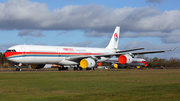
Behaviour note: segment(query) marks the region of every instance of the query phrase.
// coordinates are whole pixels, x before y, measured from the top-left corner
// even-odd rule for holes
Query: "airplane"
[[[127,68],[128,66],[135,67],[140,69],[141,68],[142,70],[143,67],[147,67],[148,65],[145,59],[139,58],[133,58],[131,63],[127,64],[120,64],[118,60],[118,58],[111,58],[105,61],[105,62],[111,65],[111,68]]]
[[[27,64],[31,65],[31,68],[38,69],[43,68],[45,64],[56,64],[61,65],[62,68],[58,67],[59,71],[63,70],[64,69],[64,65],[76,65],[77,68],[84,69],[90,69],[95,70],[93,69],[97,67],[97,63],[103,62],[109,59],[114,56],[118,57],[118,59],[119,63],[123,64],[127,64],[131,63],[135,55],[141,54],[158,53],[169,51],[173,51],[176,47],[174,49],[170,50],[155,51],[143,52],[125,53],[123,52],[127,52],[137,50],[141,50],[145,48],[138,48],[134,49],[122,50],[116,49],[118,48],[119,36],[120,28],[121,27],[117,26],[116,27],[109,43],[107,47],[105,48],[100,48],[80,47],[60,46],[55,46],[35,45],[16,45],[9,48],[8,48],[4,54],[5,58],[8,60],[18,64],[17,66],[16,64],[16,70],[20,72],[22,64]]]

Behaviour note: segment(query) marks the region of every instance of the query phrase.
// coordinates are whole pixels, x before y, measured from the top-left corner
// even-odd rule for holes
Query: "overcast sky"
[[[108,44],[114,30],[117,25],[121,27],[120,35],[119,48],[120,50],[133,48],[146,47],[145,51],[154,50],[168,50],[174,48],[175,46],[179,46],[175,51],[171,52],[161,53],[148,55],[144,55],[151,58],[155,57],[162,58],[179,58],[180,56],[180,13],[180,0],[45,0],[0,0],[0,34],[1,38],[0,43],[0,52],[4,52],[8,48],[14,45],[21,44],[29,44],[52,45],[74,46],[91,47],[106,47]]]

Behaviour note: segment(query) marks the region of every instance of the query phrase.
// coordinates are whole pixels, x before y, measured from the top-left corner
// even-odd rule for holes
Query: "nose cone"
[[[4,52],[3,56],[6,58],[8,57],[8,52]]]
[[[149,65],[147,63],[143,66],[147,67]]]
[[[148,65],[149,64],[145,61],[143,62],[141,62],[145,64],[144,67],[147,67]]]
[[[6,57],[6,53],[5,55],[6,51],[3,55],[5,57]]]
[[[12,58],[13,54],[12,52],[4,52],[3,57],[4,55],[4,59],[5,58],[9,61],[14,62],[14,58]]]

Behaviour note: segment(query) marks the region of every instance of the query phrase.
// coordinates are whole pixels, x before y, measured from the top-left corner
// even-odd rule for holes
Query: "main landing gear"
[[[58,67],[58,69],[59,71],[68,70],[68,68],[74,68],[72,69],[76,71],[79,70],[83,70],[83,68],[78,65],[72,66],[67,66],[69,67],[62,65]],[[86,70],[94,70],[98,67],[94,67],[92,68],[86,68]]]
[[[95,68],[86,68],[86,70],[95,70]]]
[[[19,65],[15,65],[16,67],[16,71],[22,71],[21,67],[22,65],[22,63],[17,64]]]
[[[76,67],[73,67],[73,70],[82,70],[82,66],[81,68],[78,64]]]
[[[62,65],[59,67],[58,68],[59,71],[68,70],[68,67],[64,67],[64,65]]]

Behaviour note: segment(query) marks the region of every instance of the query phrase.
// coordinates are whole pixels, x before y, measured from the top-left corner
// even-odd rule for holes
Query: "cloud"
[[[167,1],[165,0],[146,0],[146,2],[151,2],[162,3],[163,1]]]
[[[19,30],[18,36],[22,36],[20,37],[24,36],[28,36],[38,37],[42,37],[46,36],[42,34],[42,31],[28,30],[21,30],[20,32]]]
[[[6,50],[10,47],[18,44],[14,43],[10,43],[8,44],[1,44],[0,47],[0,52],[5,52],[5,50]]]
[[[62,8],[58,8],[52,11],[50,11],[47,5],[43,3],[33,2],[26,0],[10,0],[6,3],[0,3],[0,30],[10,30],[14,29],[21,30],[19,33],[19,36],[24,36],[29,35],[27,36],[41,37],[46,36],[42,34],[42,30],[82,30],[85,32],[85,36],[98,37],[107,36],[111,37],[110,33],[112,34],[116,25],[121,27],[121,33],[129,33],[123,37],[143,37],[147,36],[160,37],[162,38],[162,42],[167,42],[165,43],[171,42],[165,39],[173,35],[173,31],[180,30],[180,10],[174,10],[166,11],[162,12],[156,9],[155,10],[155,6],[137,7],[131,8],[133,7],[126,7],[113,9],[102,5],[91,4],[89,5],[68,5]],[[159,0],[147,0],[147,2],[162,2],[163,0],[157,1]],[[169,32],[169,35],[165,34]],[[180,41],[175,41],[178,42]]]
[[[180,43],[180,35],[178,36],[169,36],[161,39],[163,43]]]
[[[120,25],[122,29],[122,31],[133,31],[137,32],[148,31],[171,31],[180,27],[178,22],[180,22],[180,11],[177,10],[161,12],[155,9],[154,10],[154,6],[150,6],[137,8],[127,7],[114,9],[106,7],[102,5],[97,5],[93,4],[89,5],[68,5],[60,9],[58,8],[51,12],[48,8],[46,4],[34,2],[31,2],[27,0],[11,0],[4,4],[0,4],[0,29],[28,29],[55,30],[64,30],[85,29],[94,31],[109,32],[113,29],[114,29],[115,26]]]
[[[95,45],[92,46],[96,47],[100,47],[103,48],[107,47],[110,41],[111,40],[107,40],[100,43],[96,43]]]
[[[48,44],[41,43],[37,43],[33,45],[45,45],[46,46]]]
[[[101,37],[107,35],[107,33],[100,32],[94,31],[90,31],[86,30],[85,33],[86,33],[85,36],[90,37]]]
[[[131,49],[139,47],[143,47],[146,49],[142,50],[138,50],[141,51],[149,51],[164,50],[170,50],[174,48],[176,46],[172,44],[151,44],[150,42],[144,41],[132,41],[134,42],[130,42],[125,44],[121,46],[118,47],[122,50],[127,49]],[[161,53],[149,54],[145,54],[146,57],[153,58],[153,57],[164,58],[168,59],[173,57],[178,58],[180,57],[180,54],[178,54],[180,50],[180,47],[177,47],[177,49],[173,51]]]
[[[61,32],[56,35],[58,36],[63,34],[67,34],[69,32]]]
[[[141,37],[160,37],[162,42],[165,43],[180,43],[180,40],[177,38],[180,38],[180,30],[175,30],[171,32],[139,32],[141,33],[128,32],[121,34],[120,37],[126,37],[130,38]]]

